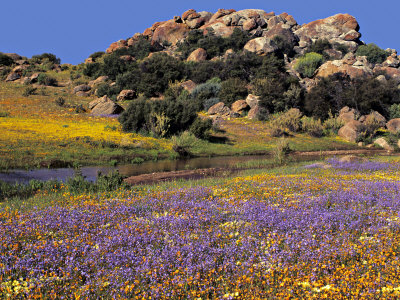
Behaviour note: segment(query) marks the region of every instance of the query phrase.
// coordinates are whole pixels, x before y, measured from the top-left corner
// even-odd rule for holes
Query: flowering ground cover
[[[184,188],[175,183],[162,187],[144,187],[102,195],[73,195],[63,188],[54,202],[31,209],[18,211],[3,205],[0,209],[0,298],[85,298],[176,299],[180,298],[199,299],[255,299],[259,298],[282,299],[394,299],[400,297],[400,217],[400,165],[396,163],[343,164],[331,160],[331,169],[312,168],[276,169],[270,172],[219,180]],[[49,196],[39,195],[31,201],[39,201]]]
[[[52,166],[51,160],[63,161],[66,165],[75,163],[83,165],[106,164],[120,162],[129,163],[139,157],[145,159],[176,158],[177,154],[172,149],[172,142],[168,139],[158,139],[151,137],[121,132],[120,124],[116,118],[103,117],[93,117],[87,112],[76,113],[74,107],[79,106],[87,107],[93,97],[79,97],[70,93],[71,86],[51,87],[37,86],[36,94],[28,96],[24,95],[25,85],[14,83],[0,82],[0,169],[42,167]],[[269,152],[273,149],[277,139],[271,137],[268,133],[268,123],[253,121],[244,118],[221,121],[221,131],[215,134],[214,141],[196,140],[190,152],[197,156],[236,155],[264,153]],[[305,134],[298,134],[289,141],[293,150],[306,151],[315,150],[355,149],[356,145],[334,137],[313,138]],[[52,73],[58,77],[59,82],[69,80],[69,72]],[[66,105],[62,106],[57,105],[56,101],[60,96],[65,100]],[[128,102],[121,104],[126,106]]]

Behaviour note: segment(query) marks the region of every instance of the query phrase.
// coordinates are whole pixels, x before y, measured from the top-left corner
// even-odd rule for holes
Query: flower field
[[[112,195],[71,195],[67,190],[61,191],[60,199],[51,205],[26,211],[15,211],[3,206],[0,211],[0,298],[69,298],[190,299],[379,299],[395,299],[400,297],[400,195],[400,164],[371,162],[360,164],[330,161],[332,168],[324,169],[317,164],[283,173],[279,170],[269,173],[234,178],[215,185],[198,185],[194,187],[144,188],[116,192]]]

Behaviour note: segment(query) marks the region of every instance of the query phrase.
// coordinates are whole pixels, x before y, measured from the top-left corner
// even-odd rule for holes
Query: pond
[[[141,164],[135,164],[119,165],[115,167],[107,166],[90,166],[81,168],[82,174],[90,181],[94,181],[98,173],[107,174],[113,171],[118,170],[121,175],[129,177],[144,174],[149,174],[159,172],[163,172],[183,170],[190,170],[208,168],[233,168],[240,163],[245,163],[254,160],[258,160],[272,158],[265,155],[250,155],[246,156],[230,156],[208,157],[202,157],[174,160],[147,161]],[[45,181],[53,179],[64,181],[70,177],[74,176],[75,172],[74,168],[57,168],[53,169],[43,168],[45,169],[21,170],[18,169],[0,172],[0,180],[11,183],[27,183],[32,179]],[[318,156],[312,156],[304,157],[298,156],[294,158],[295,161],[304,160],[308,161],[321,158]]]

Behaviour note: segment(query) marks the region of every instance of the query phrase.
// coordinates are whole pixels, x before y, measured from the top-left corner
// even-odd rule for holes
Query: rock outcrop
[[[135,91],[131,90],[122,90],[117,97],[117,101],[130,100],[134,99],[136,95]]]
[[[240,115],[244,115],[248,110],[249,112],[250,107],[247,103],[246,100],[236,100],[231,106],[231,108],[232,112],[237,113]]]
[[[400,118],[396,118],[387,122],[386,126],[387,128],[390,132],[395,134],[400,132]]]
[[[222,102],[220,102],[214,105],[209,108],[208,113],[210,115],[211,115],[230,116],[231,110]]]
[[[347,121],[346,125],[339,129],[338,135],[344,139],[351,142],[356,142],[357,140],[365,130],[365,126],[360,122],[356,120],[353,120],[348,122]]]
[[[187,61],[193,61],[198,62],[203,61],[207,59],[207,51],[202,48],[198,48],[191,53],[187,59]]]
[[[361,36],[359,32],[359,25],[356,19],[352,16],[348,14],[338,14],[327,18],[314,21],[307,24],[298,29],[294,33],[299,39],[299,46],[302,48],[306,48],[314,41],[318,39],[326,39],[332,43],[336,42],[345,45],[354,51],[357,49],[357,45]]]
[[[114,102],[106,96],[101,97],[103,98],[99,98],[89,103],[89,109],[91,110],[91,114],[96,116],[107,115],[113,115],[122,113],[124,110],[122,107]]]

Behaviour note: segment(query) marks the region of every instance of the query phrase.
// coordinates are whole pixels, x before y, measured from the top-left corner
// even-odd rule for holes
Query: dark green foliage
[[[303,95],[303,91],[299,85],[297,79],[283,74],[277,76],[264,78],[265,79],[257,79],[252,82],[252,92],[258,96],[260,96],[260,105],[267,111],[271,113],[287,110],[294,107],[298,108],[301,107]]]
[[[30,86],[29,86],[25,88],[22,94],[23,96],[27,97],[31,95],[34,95],[36,93],[37,89],[37,88]]]
[[[193,123],[197,116],[194,104],[189,101],[178,101],[174,99],[170,99],[151,101],[142,98],[134,101],[129,105],[127,109],[119,118],[123,131],[137,132],[162,137],[167,137],[185,130]]]
[[[203,101],[203,107],[204,111],[208,111],[209,109],[209,108],[218,103],[222,101],[218,98],[209,98],[211,99],[207,99]]]
[[[349,48],[346,45],[338,43],[335,43],[334,46],[335,49],[339,51],[344,55],[348,53],[349,52]]]
[[[359,110],[361,114],[369,114],[373,110],[377,111],[387,118],[388,118],[390,114],[389,111],[391,104],[400,103],[400,91],[397,87],[398,84],[394,81],[390,80],[385,83],[380,82],[373,78],[362,79],[364,78],[359,78],[351,82],[353,83],[348,87],[346,92],[349,105]]]
[[[307,53],[303,56],[299,58],[294,67],[296,71],[298,71],[302,76],[310,78],[313,76],[316,70],[323,62],[323,55],[314,52],[311,52]]]
[[[37,79],[38,84],[44,85],[47,86],[57,86],[57,84],[58,84],[56,79],[52,77],[47,75],[44,73],[40,73]]]
[[[208,139],[210,136],[210,131],[212,127],[212,120],[210,119],[205,119],[197,118],[190,127],[189,130],[194,136],[200,139]]]
[[[7,66],[11,66],[14,62],[12,58],[2,53],[0,53],[0,65]]]
[[[140,37],[132,46],[125,48],[126,47],[120,48],[115,51],[114,52],[116,56],[129,55],[133,56],[137,59],[142,59],[146,57],[151,53],[149,52],[156,52],[162,50],[162,48],[158,47],[155,45],[153,46],[149,40],[143,37]]]
[[[199,30],[194,30],[190,31],[186,39],[178,44],[178,50],[182,52],[184,59],[188,57],[190,53],[199,48],[202,48],[206,50],[208,58],[212,58],[216,56],[220,56],[224,54],[228,49],[232,49],[236,51],[242,50],[245,44],[249,41],[251,37],[247,32],[243,31],[238,28],[235,28],[231,36],[227,37],[216,36],[211,30],[207,35],[203,36],[203,31]]]
[[[101,96],[107,95],[110,99],[115,100],[116,100],[117,96],[121,90],[117,85],[111,86],[110,85],[106,83],[101,83],[97,88],[96,95],[99,97],[103,97]]]
[[[212,78],[216,77],[220,77],[224,69],[225,65],[224,61],[212,61],[194,62],[190,62],[186,64],[186,72],[188,75],[187,77],[193,81],[198,84],[203,83]]]
[[[327,39],[318,39],[310,45],[306,52],[308,53],[315,52],[313,53],[318,53],[324,55],[324,50],[331,49],[332,47],[332,46]]]
[[[256,60],[253,67],[255,71],[255,75],[257,78],[274,77],[279,76],[280,73],[285,73],[285,65],[283,59],[278,58],[275,54],[269,54],[265,56],[262,59],[261,65],[257,65],[257,61]]]
[[[57,56],[51,53],[42,53],[44,54],[36,55],[32,56],[32,59],[37,62],[40,63],[46,62],[46,61],[50,62],[54,64],[59,64],[61,63],[61,59],[56,57]]]
[[[371,63],[375,64],[379,64],[385,61],[389,54],[389,53],[384,50],[380,48],[376,45],[372,43],[368,44],[359,46],[356,52],[357,57],[358,56],[366,56],[368,61]]]
[[[389,119],[391,119],[400,118],[400,104],[394,104],[389,107]]]
[[[101,75],[102,65],[102,64],[94,62],[94,63],[85,64],[85,66],[83,70],[83,74],[89,77],[96,78],[100,76]]]
[[[220,91],[218,95],[221,100],[228,106],[229,106],[237,100],[243,99],[247,97],[248,93],[247,87],[246,86],[246,82],[243,81],[238,78],[231,78],[224,81],[222,82]]]
[[[102,51],[98,51],[93,53],[89,56],[89,57],[93,59],[94,61],[99,58],[101,57],[106,53]]]
[[[61,187],[61,182],[55,181],[54,180],[48,181],[44,181],[32,180],[27,184],[12,184],[0,181],[0,202],[5,199],[18,198],[24,199],[28,198],[38,192],[39,190],[44,191],[48,191],[50,192]]]
[[[56,105],[60,106],[60,107],[64,106],[65,102],[65,99],[62,97],[58,97],[55,101]]]
[[[272,40],[275,45],[276,48],[275,52],[279,57],[283,57],[284,54],[289,55],[287,56],[292,57],[296,54],[295,53],[293,46],[283,37],[278,35],[273,38],[273,40]]]
[[[148,97],[160,95],[162,93],[167,89],[169,82],[173,82],[178,81],[184,78],[185,71],[185,67],[183,62],[164,53],[154,55],[150,58],[143,61],[139,66],[140,73],[138,75],[141,79],[137,87],[136,91],[139,93],[144,93],[144,95]]]
[[[369,114],[371,110],[377,111],[387,118],[390,114],[390,106],[396,103],[400,103],[400,92],[395,81],[390,80],[386,83],[382,83],[372,78],[361,78],[352,81],[347,77],[338,75],[325,78],[319,81],[318,85],[313,88],[305,97],[305,110],[311,115],[322,120],[329,118],[329,112],[336,115],[343,106],[355,107],[362,114]]]
[[[68,179],[66,183],[67,187],[71,194],[77,195],[86,192],[86,193],[90,192],[94,193],[103,192],[110,192],[116,190],[120,188],[128,189],[129,186],[123,181],[124,177],[120,175],[118,171],[112,172],[107,175],[103,175],[100,173],[97,174],[97,178],[95,182],[91,182],[86,180],[82,174],[79,168],[75,171],[75,176]]]
[[[260,66],[263,62],[265,58],[260,57],[254,53],[247,51],[243,53],[236,53],[232,55],[225,61],[223,69],[218,77],[224,80],[234,77],[248,82],[254,78],[259,71]]]
[[[120,60],[120,55],[119,55],[115,52],[104,58],[104,62],[101,66],[101,68],[100,73],[95,75],[95,77],[97,77],[101,75],[105,75],[109,77],[111,80],[115,80],[118,75],[128,71],[128,66],[133,63],[128,63],[121,59]],[[86,67],[87,67],[91,64],[87,64]]]
[[[196,111],[199,111],[205,108],[205,103],[208,99],[217,98],[218,95],[221,89],[221,84],[217,83],[206,82],[206,83],[198,85],[192,92],[191,95],[192,100],[193,98],[193,104],[195,104]]]
[[[334,75],[327,78],[323,78],[318,82],[317,86],[313,87],[306,95],[305,100],[305,111],[310,115],[318,119],[324,120],[328,118],[330,113],[334,115],[338,113],[341,108],[348,104],[348,100],[345,94],[347,87],[350,83],[349,78],[344,77],[339,75]],[[353,107],[355,105],[349,105]]]

